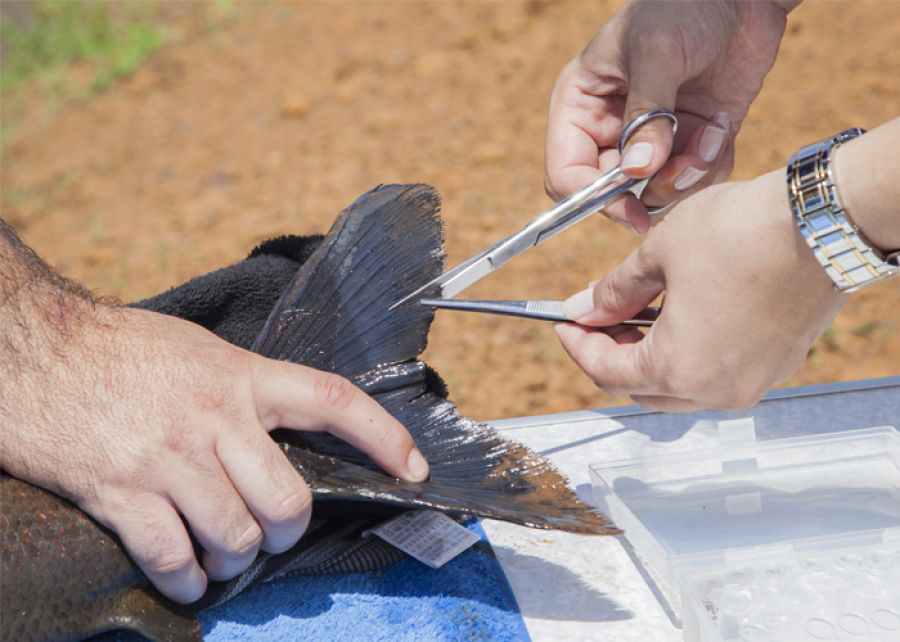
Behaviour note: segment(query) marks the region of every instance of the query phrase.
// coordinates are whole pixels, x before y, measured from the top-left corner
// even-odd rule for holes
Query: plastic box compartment
[[[757,442],[751,419],[719,423],[720,447],[590,466],[594,499],[621,529],[675,613],[680,615],[687,642],[795,642],[833,640],[900,642],[900,433],[888,426],[803,437]]]

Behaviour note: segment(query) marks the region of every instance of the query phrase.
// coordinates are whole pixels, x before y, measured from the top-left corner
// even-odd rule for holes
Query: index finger
[[[657,377],[652,366],[648,337],[635,341],[627,341],[619,342],[602,330],[571,324],[560,324],[556,326],[557,334],[565,350],[577,365],[602,389],[609,392],[632,395],[637,394],[650,395],[661,393],[656,383]]]
[[[614,94],[616,87],[608,81],[604,81],[588,70],[576,58],[562,71],[551,95],[545,151],[545,182],[548,194],[555,200],[560,200],[596,179],[600,175],[599,158],[601,150],[615,147],[621,127],[621,111],[624,98]]]
[[[367,454],[388,473],[409,481],[424,481],[428,475],[428,465],[408,431],[375,401],[347,380],[337,375],[290,363],[272,360],[257,356],[252,361],[251,378],[258,417],[265,429],[270,430],[280,427],[301,430],[324,430],[351,444]]]

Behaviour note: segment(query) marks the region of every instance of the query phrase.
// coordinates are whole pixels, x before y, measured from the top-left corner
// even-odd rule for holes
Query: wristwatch
[[[841,204],[836,188],[830,160],[833,152],[840,145],[864,133],[864,129],[852,128],[801,149],[790,158],[787,164],[787,181],[789,197],[794,220],[817,259],[840,292],[851,292],[900,273],[900,250],[884,253],[870,243],[852,220]]]

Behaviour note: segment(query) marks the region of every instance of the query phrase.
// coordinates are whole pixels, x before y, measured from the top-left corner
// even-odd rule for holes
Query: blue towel
[[[481,541],[441,568],[434,570],[415,560],[407,558],[378,574],[374,573],[286,578],[257,587],[220,606],[200,613],[202,632],[207,642],[354,641],[378,642],[480,641],[512,642],[530,639],[512,591],[479,523],[475,521],[467,526],[481,537]],[[110,638],[126,641],[140,639],[125,633]]]

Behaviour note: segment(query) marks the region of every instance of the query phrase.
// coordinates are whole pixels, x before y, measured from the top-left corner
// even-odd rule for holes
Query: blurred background
[[[510,233],[550,204],[541,184],[547,101],[556,75],[618,7],[619,2],[175,2],[2,1],[2,197],[0,215],[61,272],[100,293],[134,301],[244,257],[256,243],[277,234],[325,232],[339,211],[370,187],[384,182],[427,182],[442,193],[450,265]],[[778,167],[798,147],[850,126],[873,127],[897,115],[900,104],[900,1],[843,3],[809,0],[792,14],[778,61],[739,136],[734,180],[744,179]],[[550,325],[532,321],[439,313],[425,358],[447,379],[453,399],[471,416],[487,419],[629,403],[602,393],[564,356]],[[605,273],[637,246],[639,239],[599,215],[521,257],[466,294],[489,298],[565,298]],[[857,293],[812,351],[806,365],[787,386],[898,374],[900,283],[895,280]]]

